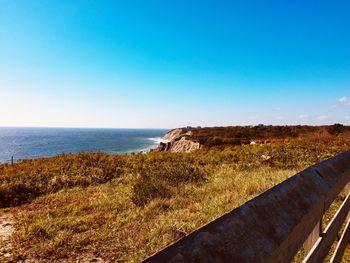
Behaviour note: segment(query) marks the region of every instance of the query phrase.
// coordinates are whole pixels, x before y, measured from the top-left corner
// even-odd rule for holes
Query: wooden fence
[[[299,250],[303,247],[306,255],[303,262],[323,262],[344,224],[345,228],[337,244],[336,249],[330,262],[340,262],[350,237],[350,224],[348,218],[350,207],[350,196],[349,194],[326,228],[322,230],[322,218],[329,207],[343,189],[347,190],[350,179],[350,150],[337,156],[312,166],[288,179],[221,217],[204,226],[143,261],[148,263],[153,262],[291,262]]]

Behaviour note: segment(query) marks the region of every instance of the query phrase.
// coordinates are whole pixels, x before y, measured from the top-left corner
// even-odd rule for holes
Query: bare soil
[[[14,231],[13,222],[13,216],[9,213],[4,213],[0,212],[0,261],[2,261],[10,258],[11,256],[12,245],[10,241],[11,236]]]

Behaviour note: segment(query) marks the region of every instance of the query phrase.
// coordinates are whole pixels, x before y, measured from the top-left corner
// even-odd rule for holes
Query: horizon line
[[[235,125],[214,125],[208,126],[196,125],[192,126],[190,125],[178,127],[157,127],[153,128],[137,127],[98,127],[76,126],[19,126],[14,126],[0,125],[0,128],[28,128],[59,129],[134,129],[165,130],[169,130],[179,128],[204,128],[225,127],[240,127],[257,126],[261,125],[268,126],[312,126],[316,127],[321,126],[331,126],[336,124],[340,124],[344,126],[350,126],[350,125],[344,123],[322,124],[284,124],[268,124],[261,123],[257,124]]]

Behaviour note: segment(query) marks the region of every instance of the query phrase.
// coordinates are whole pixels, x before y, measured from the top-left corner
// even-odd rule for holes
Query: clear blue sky
[[[287,1],[192,1],[188,0],[172,1],[137,1],[9,0],[0,0],[0,126],[128,127],[174,127],[192,125],[210,126],[217,125],[276,124],[324,124],[337,122],[350,124],[350,1],[307,1],[303,0]]]

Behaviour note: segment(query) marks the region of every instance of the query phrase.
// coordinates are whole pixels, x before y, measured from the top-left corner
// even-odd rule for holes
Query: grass
[[[306,167],[348,149],[350,142],[348,134],[333,136],[329,135],[297,138],[286,141],[277,141],[271,144],[244,145],[225,147],[216,147],[187,154],[158,152],[146,154],[126,155],[110,155],[99,153],[86,153],[74,155],[63,155],[51,158],[24,161],[13,165],[0,165],[0,206],[14,214],[16,222],[16,231],[12,240],[14,251],[12,260],[16,261],[25,259],[53,261],[59,260],[68,262],[98,257],[111,262],[137,262],[187,234],[249,200]],[[263,155],[271,157],[266,159]]]
[[[202,185],[186,184],[174,197],[166,199],[154,199],[145,206],[139,207],[132,202],[132,181],[136,179],[131,176],[118,179],[109,183],[84,189],[76,188],[60,192],[39,198],[30,204],[17,208],[15,212],[19,229],[15,237],[20,257],[35,258],[39,256],[47,260],[77,258],[86,252],[113,261],[120,261],[137,262],[199,227],[205,224],[262,192],[296,172],[295,170],[278,170],[266,168],[248,172],[244,171],[238,172],[232,167],[224,164],[219,170],[208,177],[206,183]]]
[[[321,126],[309,126],[303,125],[291,126],[276,126],[268,125],[246,126],[217,127],[203,128],[188,128],[183,130],[186,132],[191,130],[191,135],[187,135],[191,140],[199,142],[202,146],[207,147],[220,146],[235,145],[248,144],[252,141],[268,142],[289,139],[293,139],[302,137],[329,136],[333,137],[345,133],[350,132],[350,126],[346,126],[339,124],[333,124],[335,125]]]
[[[251,145],[233,146],[225,148],[213,148],[188,154],[156,153],[129,155],[109,155],[101,153],[85,153],[73,155],[62,155],[52,158],[47,158],[23,161],[14,165],[0,165],[0,207],[10,207],[30,202],[40,196],[75,187],[85,187],[102,184],[129,174],[142,174],[141,180],[145,178],[148,172],[165,169],[173,175],[168,177],[175,177],[181,181],[194,181],[189,173],[193,170],[196,174],[211,173],[222,164],[233,164],[237,170],[248,170],[267,166],[279,169],[300,169],[348,149],[350,142],[350,136],[333,138],[327,137],[279,142],[263,145]],[[268,161],[261,156],[269,156]],[[203,176],[199,174],[200,180]],[[190,179],[182,179],[186,177]]]

